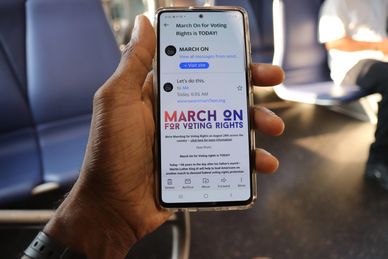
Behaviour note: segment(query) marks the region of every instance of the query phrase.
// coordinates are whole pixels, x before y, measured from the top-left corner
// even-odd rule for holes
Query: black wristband
[[[41,231],[38,234],[29,246],[24,252],[25,255],[33,259],[61,259],[72,258],[76,259],[81,258],[85,258],[85,257],[72,251],[68,248],[60,244]]]

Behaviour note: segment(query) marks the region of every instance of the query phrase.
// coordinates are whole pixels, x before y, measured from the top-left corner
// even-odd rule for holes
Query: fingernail
[[[269,114],[277,117],[279,116],[271,110],[266,108],[264,108],[264,111]]]
[[[138,40],[140,31],[141,31],[140,28],[140,15],[137,15],[135,19],[134,26],[132,32],[130,43],[131,45],[136,41]]]
[[[264,149],[259,149],[260,151],[261,152],[266,155],[271,156],[273,156],[271,153]]]
[[[137,27],[139,24],[140,15],[138,15],[135,17],[134,28],[138,28]]]
[[[279,117],[278,115],[271,110],[265,107],[261,106],[255,106],[254,108],[259,111],[263,111],[268,114],[271,115],[278,117]]]

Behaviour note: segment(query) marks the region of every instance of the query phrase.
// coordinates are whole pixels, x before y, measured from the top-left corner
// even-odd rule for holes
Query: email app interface
[[[248,105],[248,93],[246,67],[246,56],[243,15],[238,11],[199,12],[163,12],[159,17],[159,53],[160,131],[161,173],[161,185],[162,201],[166,203],[188,203],[245,201],[251,198],[251,182]]]

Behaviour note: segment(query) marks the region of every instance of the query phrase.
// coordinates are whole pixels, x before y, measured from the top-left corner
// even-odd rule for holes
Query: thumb
[[[116,72],[125,83],[125,87],[130,88],[127,90],[135,91],[141,94],[141,88],[149,71],[151,70],[155,49],[156,39],[154,29],[146,16],[141,15],[136,17],[135,23],[130,42],[126,46],[122,54],[121,60]]]

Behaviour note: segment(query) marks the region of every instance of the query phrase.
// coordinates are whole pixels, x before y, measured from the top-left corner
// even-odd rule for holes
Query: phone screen
[[[248,64],[245,31],[245,21],[243,13],[238,10],[203,10],[177,11],[166,10],[158,14],[158,115],[160,196],[162,207],[204,207],[249,204],[252,200],[252,177],[250,123],[249,112],[249,89],[247,69]]]

